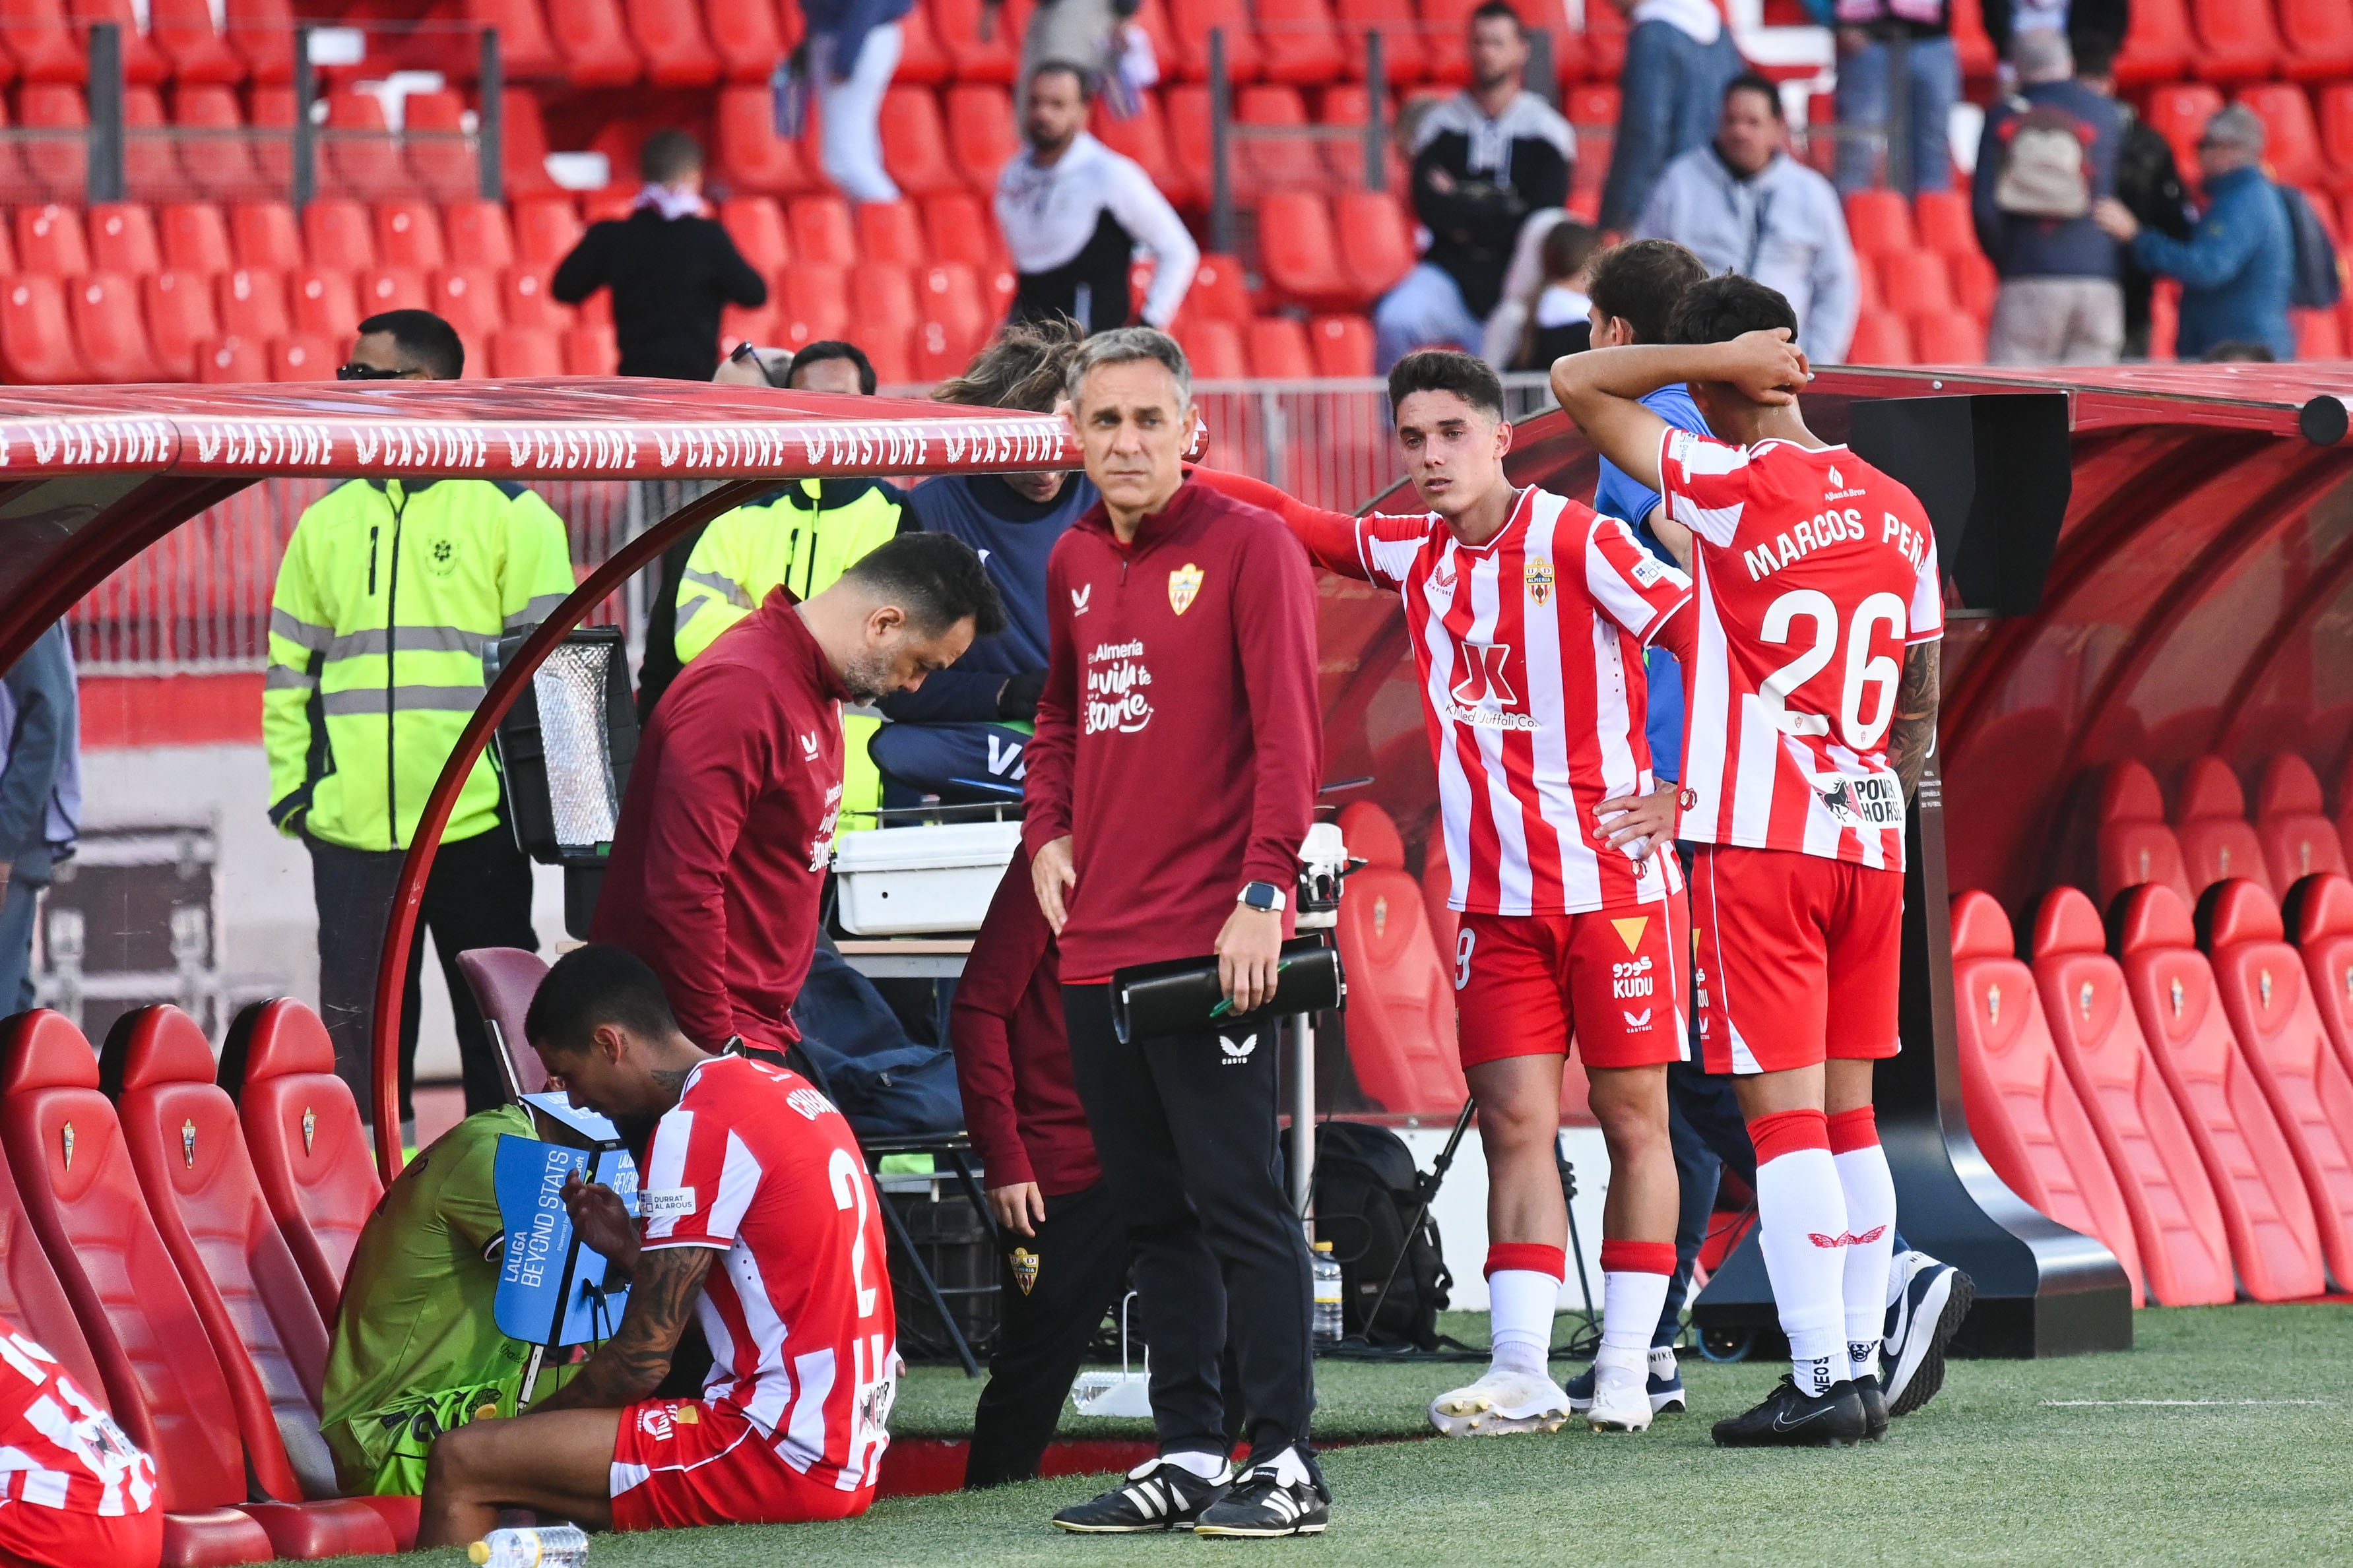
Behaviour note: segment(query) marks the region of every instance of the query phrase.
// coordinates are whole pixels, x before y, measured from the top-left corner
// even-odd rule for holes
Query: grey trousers
[[[2078,278],[2024,278],[2002,281],[1990,317],[1989,363],[1999,365],[2110,364],[2119,361],[2124,344],[2123,297],[2120,284],[2114,279]]]

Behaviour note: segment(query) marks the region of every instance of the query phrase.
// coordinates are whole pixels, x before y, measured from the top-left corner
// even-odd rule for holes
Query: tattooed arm
[[[715,1247],[676,1245],[641,1252],[635,1260],[629,1299],[615,1336],[596,1350],[565,1387],[535,1405],[534,1412],[575,1408],[616,1408],[649,1396],[668,1370],[674,1347],[702,1292],[705,1276],[721,1253]]]
[[[1907,648],[1887,746],[1888,762],[1901,778],[1907,802],[1915,795],[1933,746],[1939,702],[1940,643],[1933,640],[1915,644]]]

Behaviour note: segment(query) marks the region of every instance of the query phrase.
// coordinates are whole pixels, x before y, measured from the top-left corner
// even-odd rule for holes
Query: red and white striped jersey
[[[697,1314],[714,1358],[703,1397],[740,1407],[787,1466],[844,1491],[873,1487],[888,1438],[885,1423],[896,1387],[895,1320],[878,1198],[852,1132],[831,1101],[798,1074],[732,1055],[702,1062],[690,1074],[678,1104],[662,1118],[649,1147],[639,1207],[646,1251],[694,1245],[725,1251],[708,1274]]]
[[[1745,449],[1684,430],[1663,435],[1660,472],[1672,517],[1694,531],[1698,616],[1689,688],[1681,837],[1695,841],[1793,851],[1877,868],[1903,868],[1905,801],[1884,749],[1895,711],[1905,647],[1943,636],[1941,585],[1933,528],[1912,492],[1841,446],[1817,449],[1772,439]]]
[[[0,1501],[104,1518],[143,1513],[158,1506],[154,1461],[128,1439],[108,1413],[82,1393],[47,1350],[0,1320]]]
[[[1438,773],[1453,910],[1505,915],[1565,914],[1658,900],[1682,886],[1670,845],[1636,860],[1600,841],[1596,807],[1604,800],[1655,789],[1646,737],[1642,648],[1692,595],[1688,578],[1644,552],[1625,522],[1534,487],[1521,492],[1506,527],[1477,548],[1460,544],[1439,515],[1369,515],[1352,521],[1359,575],[1399,592],[1408,614]]]

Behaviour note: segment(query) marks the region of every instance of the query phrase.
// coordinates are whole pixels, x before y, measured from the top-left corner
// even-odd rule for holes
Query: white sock
[[[1884,1283],[1891,1270],[1896,1198],[1888,1164],[1867,1110],[1831,1121],[1833,1158],[1847,1211],[1847,1236],[1842,1280],[1844,1322],[1851,1376],[1860,1378],[1876,1375],[1885,1309]]]
[[[1757,1191],[1760,1243],[1777,1303],[1779,1322],[1789,1342],[1795,1379],[1800,1392],[1817,1398],[1849,1375],[1842,1290],[1845,1249],[1834,1243],[1847,1232],[1845,1204],[1820,1111],[1789,1111],[1759,1118],[1750,1125],[1759,1157]]]
[[[1172,1465],[1205,1479],[1216,1480],[1228,1472],[1229,1459],[1222,1455],[1188,1450],[1176,1450],[1158,1456],[1161,1462]]]
[[[1491,1312],[1492,1366],[1525,1373],[1546,1373],[1554,1316],[1561,1281],[1557,1277],[1535,1269],[1498,1268],[1488,1276]]]
[[[1601,1258],[1605,1285],[1601,1349],[1612,1365],[1642,1366],[1664,1307],[1676,1258],[1672,1242],[1650,1243],[1610,1238],[1604,1241]]]

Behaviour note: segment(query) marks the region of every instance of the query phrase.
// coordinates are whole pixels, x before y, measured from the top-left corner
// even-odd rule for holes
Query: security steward
[[[830,585],[848,566],[913,524],[905,492],[881,479],[852,478],[796,480],[713,521],[692,546],[677,582],[671,639],[678,668],[690,662],[782,585],[803,602]],[[788,389],[872,396],[877,374],[862,351],[846,342],[827,340],[810,343],[792,357],[785,384]],[[881,804],[881,778],[868,750],[881,721],[870,715],[844,717],[846,767],[841,831],[874,826],[871,812]],[[653,687],[651,647],[641,685]],[[649,712],[654,700],[640,692],[641,710]]]
[[[516,484],[489,479],[346,481],[306,510],[290,540],[275,586],[262,711],[275,826],[310,849],[318,918],[321,1007],[336,1048],[337,1070],[366,1109],[376,972],[397,878],[430,792],[484,692],[483,652],[506,634],[540,623],[574,587],[565,527],[540,496]],[[530,867],[501,814],[501,783],[489,755],[477,762],[454,806],[424,893],[422,917],[449,982],[469,1115],[502,1103],[505,1083],[456,954],[479,946],[535,948]],[[455,381],[463,371],[463,344],[448,322],[425,310],[399,310],[366,318],[341,380]],[[423,941],[409,952],[398,1077],[404,1142],[414,1142],[412,1097]]]

